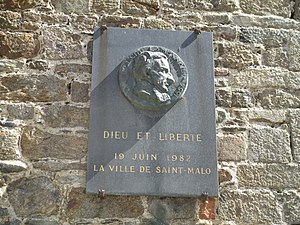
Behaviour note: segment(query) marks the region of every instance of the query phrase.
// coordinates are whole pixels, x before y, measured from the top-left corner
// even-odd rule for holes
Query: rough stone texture
[[[78,14],[87,13],[89,10],[89,1],[87,0],[72,0],[74,1],[68,0],[53,0],[51,1],[56,10],[59,12],[68,13],[66,14],[74,13]]]
[[[286,112],[283,110],[271,110],[255,109],[257,110],[249,111],[248,117],[249,115],[249,120],[252,121],[266,123],[277,124],[281,124],[285,122],[286,122]]]
[[[300,71],[300,49],[299,51],[300,43],[300,32],[293,32],[291,35],[291,37],[290,42],[288,47],[289,65],[289,69],[293,71]]]
[[[17,12],[7,11],[0,11],[0,29],[7,29],[14,30],[19,28],[21,23],[21,14]]]
[[[49,106],[46,106],[42,107],[42,114],[46,125],[52,127],[83,127],[87,128],[88,124],[88,114],[89,112],[87,108],[83,108],[67,105],[53,105]]]
[[[74,187],[82,187],[86,180],[86,170],[63,170],[56,173],[56,174],[55,178],[60,182],[64,184],[68,184],[73,186]]]
[[[40,130],[36,128],[26,127],[23,132],[21,140],[21,146],[23,153],[25,157],[32,160],[44,158],[72,159],[80,159],[86,154],[87,150],[87,138],[65,135],[56,135],[46,132]]]
[[[23,74],[13,75],[8,76],[4,76],[0,78],[0,91],[2,91],[2,96],[1,96],[3,100],[9,100],[25,102],[28,101],[40,102],[51,101],[62,101],[67,99],[67,86],[65,81],[60,79],[55,76],[51,75],[37,74]]]
[[[27,216],[36,214],[41,215],[51,215],[57,212],[58,208],[60,193],[56,186],[52,182],[49,178],[41,176],[40,177],[30,178],[22,178],[16,181],[11,183],[8,188],[9,199],[14,208],[17,215],[22,216]]]
[[[283,208],[284,222],[288,223],[289,224],[298,224],[300,220],[299,210],[300,206],[300,197],[299,192],[293,191],[285,191],[281,194],[279,194],[280,199],[283,203]]]
[[[47,171],[51,171],[56,172],[64,170],[86,170],[86,164],[81,162],[80,160],[61,160],[55,159],[53,160],[47,159],[38,161],[31,162],[33,163],[33,167],[39,169]]]
[[[250,129],[250,144],[248,154],[249,160],[256,162],[263,162],[267,163],[276,162],[286,163],[291,162],[292,155],[291,154],[290,141],[290,137],[288,131],[280,128],[276,128],[264,127],[255,126]]]
[[[19,159],[20,157],[19,147],[18,145],[20,133],[21,132],[17,129],[11,128],[7,128],[0,126],[0,160],[10,160]]]
[[[234,134],[236,135],[230,134],[223,134],[218,136],[217,141],[218,156],[219,160],[224,161],[239,161],[246,160],[247,156],[247,138],[245,134]]]
[[[91,65],[82,64],[70,63],[68,64],[60,64],[55,67],[55,73],[56,73],[61,76],[66,77],[73,78],[77,78],[78,80],[79,75],[83,75],[87,77],[87,79],[90,79],[92,71],[92,69]]]
[[[25,61],[21,59],[22,60],[14,60],[0,59],[0,72],[12,72],[17,71],[23,68],[23,67],[25,63]]]
[[[19,119],[20,120],[26,120],[33,119],[34,115],[34,109],[32,106],[24,104],[16,104],[12,105],[7,105],[8,119],[11,120]]]
[[[222,169],[219,169],[218,174],[219,178],[219,182],[220,184],[232,182],[233,177],[234,177],[232,170],[228,168],[223,167]]]
[[[289,32],[280,30],[255,28],[244,28],[242,29],[241,30],[240,37],[240,41],[242,42],[249,43],[262,44],[266,47],[280,47],[285,46],[288,42],[290,34]],[[270,38],[270,36],[275,37],[277,38]]]
[[[260,57],[261,57],[257,52],[257,51],[256,47],[251,47],[247,45],[234,43],[236,44],[231,43],[227,42],[229,43],[221,43],[217,45],[218,51],[216,55],[217,59],[216,62],[216,66],[223,67],[239,69],[245,68],[251,66],[255,66],[260,65]]]
[[[237,174],[239,186],[245,188],[268,188],[277,189],[281,190],[285,188],[297,188],[300,181],[299,172],[299,165],[287,164],[253,164],[251,165],[242,165],[238,166]]]
[[[73,31],[68,28],[62,27],[51,26],[43,32],[44,44],[44,49],[45,53],[49,60],[50,59],[77,59],[83,57],[82,43],[82,39],[81,35]]]
[[[299,163],[300,163],[300,110],[298,109],[296,110],[291,110],[289,116],[291,127],[291,138],[292,144],[291,142],[293,160]]]
[[[92,10],[99,13],[103,12],[107,12],[110,13],[120,8],[120,1],[118,0],[92,0]]]
[[[267,15],[271,14],[280,16],[287,17],[289,18],[291,14],[291,5],[290,1],[282,0],[276,0],[278,1],[270,0],[240,0],[240,5],[242,10],[246,13],[250,14]]]
[[[40,224],[47,225],[58,225],[60,224],[56,221],[54,221],[43,219],[31,219],[27,221],[26,220],[25,225],[42,225]]]
[[[292,14],[292,18],[298,20],[299,22],[300,18],[300,1],[298,0],[293,1],[295,2],[293,7]]]
[[[90,93],[89,89],[90,85],[86,83],[76,82],[76,81],[71,84],[71,100],[75,102],[88,102],[90,97],[89,94]]]
[[[229,220],[239,222],[242,224],[263,224],[280,223],[281,219],[280,207],[276,202],[276,198],[271,192],[265,191],[224,191],[220,196],[219,216],[221,220]]]
[[[39,42],[38,37],[36,34],[28,33],[15,32],[15,33],[8,32],[4,32],[0,31],[0,47],[1,45],[0,53],[0,57],[7,57],[13,59],[21,57],[31,58],[35,57],[38,53],[40,47],[40,43]]]
[[[239,1],[237,0],[211,0],[212,3],[214,7],[214,10],[221,11],[225,11],[229,12],[238,10],[240,8],[239,5]]]
[[[97,218],[95,217],[104,218],[125,217],[129,218],[141,216],[144,211],[140,197],[111,196],[106,196],[99,205],[99,198],[96,196],[86,195],[83,188],[73,188],[69,195],[69,199],[67,207],[67,213],[69,217],[74,219],[85,218]]]
[[[141,24],[141,19],[130,16],[123,16],[117,17],[109,15],[102,16],[99,22],[102,24],[104,24],[107,26],[116,27],[129,28],[139,28]]]
[[[6,173],[15,172],[19,172],[27,169],[27,165],[23,162],[22,161],[10,160],[0,160],[0,171]]]
[[[187,219],[194,219],[194,213],[193,211],[196,204],[196,199],[190,198],[174,198],[162,199],[154,198],[150,197],[148,201],[149,207],[149,212],[159,221],[163,223],[167,223],[171,220],[176,218]]]
[[[144,20],[144,27],[142,28],[149,29],[156,29],[161,28],[159,29],[164,29],[168,30],[173,29],[173,25],[171,23],[164,21],[160,19],[156,19],[148,18]]]
[[[150,5],[141,1],[134,1],[126,0],[125,2],[124,0],[121,6],[121,7],[125,14],[138,16],[149,15],[154,15],[157,13],[158,9],[158,5]]]
[[[2,0],[0,3],[0,8],[3,9],[25,9],[40,6],[46,6],[48,1],[46,0],[21,0],[23,1],[15,0]]]
[[[233,75],[230,79],[230,84],[233,86],[254,89],[261,88],[259,89],[270,88],[282,88],[293,89],[297,90],[299,87],[300,78],[299,74],[283,70],[273,69],[275,68],[267,69],[258,68],[254,69],[247,69]]]
[[[254,95],[257,101],[257,106],[260,106],[267,109],[274,109],[293,108],[299,108],[300,106],[300,91],[299,89],[294,91],[290,90],[272,89],[263,89],[265,90],[258,91],[254,93]]]

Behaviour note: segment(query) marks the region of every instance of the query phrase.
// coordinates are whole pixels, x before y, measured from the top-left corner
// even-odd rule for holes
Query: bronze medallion
[[[160,110],[165,110],[171,108],[177,101],[183,97],[188,85],[188,73],[186,65],[178,55],[172,51],[166,48],[158,46],[145,46],[138,49],[122,61],[119,71],[119,82],[122,92],[131,103],[136,107],[140,109],[159,111]]]

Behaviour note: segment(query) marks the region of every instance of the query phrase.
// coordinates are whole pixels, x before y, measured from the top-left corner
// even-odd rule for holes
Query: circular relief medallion
[[[119,84],[123,93],[130,102],[136,107],[140,109],[151,110],[157,111],[171,108],[179,99],[183,97],[188,85],[188,72],[186,66],[180,57],[172,51],[166,48],[158,46],[144,46],[134,52],[122,61],[119,71]]]

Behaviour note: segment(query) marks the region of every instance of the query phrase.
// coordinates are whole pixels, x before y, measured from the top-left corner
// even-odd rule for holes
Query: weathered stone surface
[[[229,220],[239,222],[242,224],[262,224],[281,223],[281,214],[279,205],[276,201],[276,197],[271,192],[265,191],[223,191],[219,199],[219,220]]]
[[[257,91],[254,95],[256,99],[257,105],[267,109],[271,109],[276,108],[280,109],[285,108],[299,108],[300,106],[300,91],[299,89],[294,91],[290,90],[270,89],[265,89],[261,91]]]
[[[72,14],[72,23],[75,29],[79,30],[86,33],[90,33],[92,34],[94,30],[94,28],[98,26],[98,22],[99,18],[97,15],[85,15],[79,14],[81,15],[76,15]]]
[[[105,25],[113,27],[132,28],[139,28],[141,25],[141,19],[130,16],[119,16],[119,17],[108,15],[102,16],[99,22],[102,24],[107,24]]]
[[[168,223],[168,221],[173,219],[176,218],[187,219],[191,219],[195,218],[195,210],[194,210],[196,203],[196,199],[194,198],[170,198],[160,199],[156,197],[152,197],[148,198],[149,212],[158,220],[164,223]]]
[[[230,109],[230,107],[227,111],[228,114],[226,119],[223,123],[219,125],[222,129],[224,131],[228,133],[234,133],[242,131],[242,132],[247,131],[249,127],[247,115],[247,109]]]
[[[276,0],[278,1],[270,0],[240,0],[240,6],[242,10],[246,13],[251,14],[263,15],[267,15],[271,14],[280,16],[287,17],[289,18],[291,14],[291,5],[290,1],[282,0]]]
[[[241,89],[234,89],[233,91],[232,89],[232,94],[231,105],[232,107],[243,108],[249,108],[254,106],[254,101],[255,103],[254,96],[250,91]]]
[[[89,112],[88,108],[82,108],[74,106],[68,105],[59,105],[55,104],[55,105],[46,106],[42,107],[42,117],[44,120],[46,125],[50,126],[51,127],[83,127],[87,128],[88,126],[88,118]]]
[[[92,11],[100,13],[103,12],[110,13],[114,11],[115,11],[120,8],[120,1],[118,0],[92,0]]]
[[[141,16],[149,15],[154,15],[157,13],[158,9],[158,5],[150,5],[142,2],[136,1],[126,0],[125,2],[124,0],[121,6],[122,10],[128,15]]]
[[[227,167],[226,169],[224,168],[218,170],[219,179],[219,183],[221,184],[226,182],[227,183],[232,181],[233,175],[231,171],[231,169],[230,171]]]
[[[6,208],[0,207],[0,217],[8,216],[9,215],[8,208]]]
[[[212,2],[214,9],[214,10],[223,11],[229,12],[239,10],[240,6],[239,8],[239,1],[237,0],[213,0],[210,2]]]
[[[20,27],[21,21],[21,14],[17,12],[7,11],[0,11],[0,29],[6,29],[10,30],[18,29]]]
[[[236,14],[238,15],[234,15],[231,17],[232,23],[238,26],[243,27],[256,27],[269,28],[290,29],[299,29],[300,24],[293,20],[271,15],[269,16],[259,16],[251,15],[251,16],[243,14]]]
[[[36,57],[39,51],[40,45],[38,38],[38,35],[30,33],[13,32],[4,32],[0,31],[0,47],[1,45],[0,53],[0,57],[7,57],[11,59],[13,59],[21,57],[31,58]]]
[[[73,186],[71,187],[85,187],[86,179],[86,171],[84,170],[63,170],[56,173],[55,178],[56,179],[61,183],[64,184],[68,184]]]
[[[16,60],[4,59],[0,59],[0,72],[12,72],[17,71],[21,69],[22,69],[25,64],[25,60]]]
[[[2,100],[26,101],[37,101],[41,102],[50,101],[62,101],[67,99],[67,88],[66,81],[60,79],[55,76],[51,75],[33,74],[20,74],[16,75],[5,76],[0,78],[0,90],[3,89],[2,94]]]
[[[86,170],[86,166],[87,167],[85,163],[80,162],[80,160],[65,160],[51,159],[48,159],[44,160],[36,161],[32,162],[34,168],[40,169],[43,170],[57,172],[63,170]]]
[[[300,110],[298,109],[294,110],[290,110],[289,117],[290,117],[291,131],[291,138],[292,144],[291,142],[293,160],[299,163],[300,161]]]
[[[0,160],[0,171],[6,173],[19,172],[27,169],[27,165],[24,162],[15,160]]]
[[[265,127],[261,126],[253,126],[250,130],[250,144],[248,153],[248,157],[251,161],[258,162],[264,162],[268,163],[275,162],[286,163],[290,162],[292,157],[291,154],[290,143],[290,139],[288,131],[278,128]]]
[[[173,25],[172,24],[161,19],[157,19],[147,18],[144,20],[144,28],[149,29],[163,29],[167,30],[174,29]]]
[[[217,145],[219,160],[224,161],[239,161],[246,160],[247,158],[247,150],[248,146],[247,142],[248,142],[246,134],[240,133],[242,134],[222,134],[218,135],[217,141]]]
[[[48,1],[46,0],[21,0],[23,1],[15,0],[2,0],[0,3],[0,8],[3,9],[25,9],[40,6],[46,6]]]
[[[252,164],[250,165],[239,165],[237,172],[238,183],[240,187],[245,188],[266,188],[277,189],[281,190],[285,188],[297,188],[300,181],[299,172],[299,165],[287,164]]]
[[[47,215],[51,215],[57,212],[60,195],[58,188],[54,185],[50,179],[46,177],[40,176],[41,177],[29,178],[22,178],[10,184],[8,187],[9,200],[18,216],[27,216],[37,214]]]
[[[144,211],[142,204],[142,202],[139,197],[115,196],[107,196],[101,201],[100,205],[98,196],[94,195],[86,195],[83,188],[73,188],[69,195],[69,199],[67,207],[67,215],[71,218],[106,218],[122,217],[125,218],[134,218],[142,215]]]
[[[79,137],[66,135],[57,135],[51,134],[47,132],[42,131],[36,128],[26,127],[23,132],[21,139],[21,145],[22,151],[25,157],[29,159],[34,160],[44,158],[72,159],[80,159],[86,154],[87,148],[87,139],[83,137]]]
[[[269,123],[273,123],[277,124],[284,123],[286,120],[286,111],[284,110],[270,110],[258,109],[254,109],[248,112],[248,116],[250,121],[260,122]]]
[[[39,219],[34,218],[33,219],[29,219],[29,220],[25,222],[25,225],[58,225],[60,224],[56,221],[53,221],[45,219],[43,219],[37,218]]]
[[[86,83],[83,83],[74,81],[71,85],[71,100],[75,102],[88,102],[90,98],[89,97],[89,93],[90,93],[89,89],[90,85]]]
[[[56,10],[56,11],[66,13],[68,14],[73,13],[79,14],[86,13],[89,11],[89,1],[87,0],[53,0],[51,1]]]
[[[216,89],[216,105],[219,107],[231,107],[232,99],[232,93],[231,88],[220,88]]]
[[[271,66],[275,67],[280,66],[284,68],[289,68],[289,57],[286,48],[267,48],[263,53],[263,64],[269,66]]]
[[[164,1],[163,2],[163,6],[165,6],[165,8],[169,8],[182,9],[187,7],[188,5],[188,1],[182,0],[166,0]],[[203,2],[205,3],[201,3],[204,5],[208,4],[206,0]],[[211,9],[213,7],[212,4],[209,4]],[[197,3],[194,3],[194,5],[197,5]]]
[[[262,68],[251,68],[232,74],[229,79],[229,84],[233,87],[247,88],[254,89],[275,88],[298,89],[299,87],[300,77],[298,73],[288,72],[290,71],[271,68],[272,69]]]
[[[45,29],[43,33],[44,45],[44,49],[46,56],[50,59],[77,59],[83,57],[82,40],[82,39],[81,35],[68,28],[64,27],[59,28],[55,26],[51,26],[47,28],[49,29]]]
[[[18,144],[20,135],[20,131],[19,129],[9,128],[5,128],[1,126],[0,127],[0,159],[3,160],[10,160],[19,159],[20,157],[19,145]]]
[[[8,106],[7,104],[8,119],[11,120],[18,119],[22,120],[26,120],[33,119],[34,115],[34,109],[31,105],[23,104],[9,104]]]
[[[290,42],[288,46],[289,64],[289,69],[293,71],[300,71],[300,36],[300,32],[292,32],[291,35]]]
[[[2,221],[1,219],[0,221],[0,225],[21,225],[22,223],[20,220],[11,218],[9,219],[5,219]]]
[[[299,0],[295,0],[294,3],[292,13],[292,18],[299,21],[300,19],[300,2]]]
[[[228,24],[230,22],[230,18],[229,18],[228,14],[212,13],[207,13],[203,15],[203,19],[206,23],[211,24]]]
[[[31,61],[27,62],[28,67],[32,69],[36,69],[38,70],[45,71],[49,68],[48,67],[47,61],[43,60],[29,60]]]
[[[291,34],[287,31],[277,30],[273,29],[249,28],[242,28],[241,30],[240,37],[240,41],[247,43],[263,44],[264,46],[269,47],[279,47],[286,46],[288,42],[290,35]],[[269,38],[272,37],[274,38]]]
[[[299,223],[300,219],[299,211],[300,207],[300,197],[299,192],[295,191],[285,191],[281,194],[278,195],[283,203],[283,214],[284,216],[283,221],[289,224],[295,224]]]
[[[92,69],[91,65],[83,64],[70,63],[68,64],[60,64],[55,67],[55,73],[63,77],[73,78],[77,78],[77,80],[80,76],[81,80],[83,77],[85,81],[90,81],[91,73],[92,73]]]
[[[228,43],[221,43],[217,44],[216,65],[218,67],[223,67],[239,69],[246,68],[250,66],[255,66],[260,65],[260,59],[261,57],[259,53],[257,53],[260,49],[261,48],[256,49],[248,45],[226,42]]]

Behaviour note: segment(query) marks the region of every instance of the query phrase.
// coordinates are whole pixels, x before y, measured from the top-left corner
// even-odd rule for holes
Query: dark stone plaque
[[[105,194],[123,195],[192,196],[200,196],[206,192],[211,196],[218,196],[215,118],[214,79],[212,33],[204,32],[198,34],[194,32],[109,28],[103,31],[97,29],[94,35],[93,58],[93,67],[91,95],[87,181],[87,193],[98,193],[98,189],[105,190]]]

